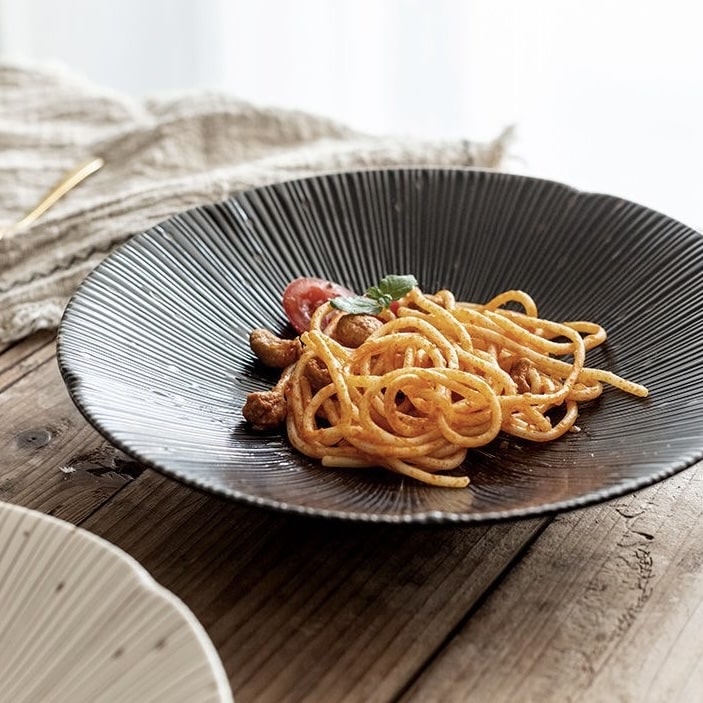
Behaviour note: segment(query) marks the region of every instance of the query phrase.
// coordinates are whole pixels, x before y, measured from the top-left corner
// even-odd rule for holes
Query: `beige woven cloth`
[[[70,296],[87,273],[119,243],[175,213],[199,204],[222,200],[240,190],[290,178],[330,171],[371,167],[426,165],[500,167],[506,154],[507,131],[486,145],[467,141],[432,141],[362,134],[325,118],[297,111],[259,107],[225,94],[209,92],[138,100],[99,88],[59,67],[0,64],[0,225],[19,219],[67,171],[94,154],[105,158],[105,166],[68,194],[28,230],[0,239],[0,342],[15,341],[39,329],[55,329]]]

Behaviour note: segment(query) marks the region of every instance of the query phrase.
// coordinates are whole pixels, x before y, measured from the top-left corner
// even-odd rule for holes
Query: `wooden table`
[[[237,703],[305,701],[325,702],[578,701],[703,701],[703,463],[651,488],[606,504],[557,516],[483,526],[389,526],[319,520],[258,509],[201,493],[140,466],[101,438],[73,407],[57,369],[53,336],[44,332],[0,351],[0,499],[61,517],[107,539],[138,559],[159,582],[183,599],[207,629],[225,664]]]

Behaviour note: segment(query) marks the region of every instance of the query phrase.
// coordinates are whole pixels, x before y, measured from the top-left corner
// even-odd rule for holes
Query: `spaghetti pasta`
[[[484,304],[460,302],[446,289],[428,296],[415,286],[393,309],[378,314],[382,323],[356,348],[345,347],[335,339],[334,328],[344,314],[326,302],[313,313],[309,329],[301,334],[302,353],[285,374],[286,428],[290,443],[299,451],[329,467],[382,467],[434,486],[465,487],[469,477],[445,474],[463,464],[469,450],[490,443],[500,432],[535,442],[552,441],[576,429],[579,404],[599,397],[605,383],[642,398],[648,389],[604,370],[586,367],[586,352],[606,341],[605,329],[590,321],[553,322],[539,317],[536,303],[523,291],[506,291]]]

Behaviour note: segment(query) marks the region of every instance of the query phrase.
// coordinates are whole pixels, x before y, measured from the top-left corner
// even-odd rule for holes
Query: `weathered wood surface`
[[[50,337],[41,334],[0,353],[0,499],[56,515],[103,536],[137,558],[158,581],[182,598],[206,627],[227,667],[237,703],[276,701],[384,701],[703,701],[703,468],[692,469],[658,485],[610,503],[560,516],[477,527],[421,527],[368,525],[312,519],[253,508],[198,492],[138,465],[97,435],[74,407],[60,379]]]
[[[426,670],[403,701],[446,702],[470,700],[489,701],[546,701],[691,702],[703,700],[703,469],[700,465],[655,486],[604,505],[558,516],[474,615]]]
[[[142,470],[106,442],[88,425],[72,403],[62,383],[56,363],[53,343],[37,344],[35,338],[6,352],[14,355],[16,362],[13,366],[2,363],[4,355],[0,355],[0,413],[3,421],[0,430],[0,499],[35,509],[78,524],[95,510]]]

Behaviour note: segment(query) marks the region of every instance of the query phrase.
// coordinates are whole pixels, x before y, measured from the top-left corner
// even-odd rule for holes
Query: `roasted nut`
[[[249,393],[246,401],[242,409],[242,413],[245,419],[253,425],[254,429],[261,430],[275,428],[285,421],[287,413],[287,403],[283,393],[277,390],[269,390],[271,391],[255,392]]]
[[[299,339],[282,339],[266,329],[255,329],[250,333],[249,340],[250,347],[259,360],[267,366],[274,368],[284,368],[295,362],[298,358],[302,349]]]
[[[320,359],[314,357],[305,365],[305,377],[309,380],[312,390],[316,391],[331,383],[331,377],[328,368]]]
[[[518,393],[529,393],[532,387],[530,377],[535,367],[533,363],[528,359],[522,358],[512,365],[510,375],[516,384]]]

